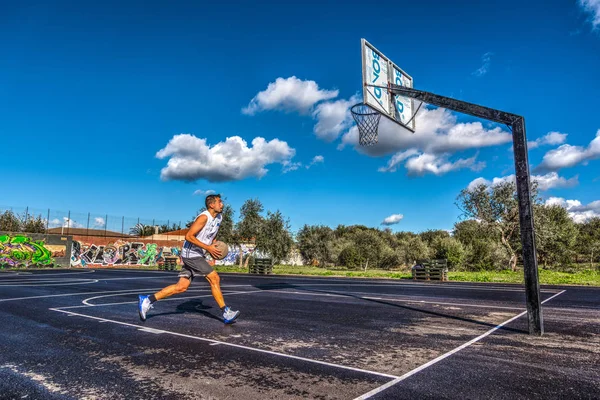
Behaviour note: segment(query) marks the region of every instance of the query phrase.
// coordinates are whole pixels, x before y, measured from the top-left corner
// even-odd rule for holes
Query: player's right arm
[[[212,244],[211,245],[207,245],[199,241],[195,236],[205,227],[208,217],[202,213],[194,222],[188,231],[185,236],[185,240],[209,252],[213,258],[217,258],[221,256],[221,252]]]

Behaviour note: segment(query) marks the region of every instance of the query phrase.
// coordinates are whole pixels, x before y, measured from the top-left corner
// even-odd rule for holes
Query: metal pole
[[[69,234],[70,224],[71,221],[70,216],[70,209],[68,212],[67,227],[67,235]]]
[[[521,241],[522,241],[526,299],[529,323],[529,333],[541,336],[544,332],[543,325],[543,318],[541,310],[540,291],[537,258],[535,243],[535,237],[533,211],[530,186],[530,176],[524,118],[520,117],[512,124],[516,180],[519,209]]]
[[[28,218],[28,205],[26,208],[25,218],[24,222],[26,223]]]
[[[46,231],[46,235],[48,232],[49,226],[50,210],[49,208],[48,210],[47,216]]]
[[[533,211],[530,187],[530,178],[524,117],[509,113],[431,93],[396,85],[390,85],[391,94],[409,97],[440,107],[505,124],[511,127],[513,134],[513,140],[516,180],[519,211],[521,240],[523,249],[524,275],[529,328],[529,334],[542,335],[544,330],[540,298],[540,290],[533,219]]]

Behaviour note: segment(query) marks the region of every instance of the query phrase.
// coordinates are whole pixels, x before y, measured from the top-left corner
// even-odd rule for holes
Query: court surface
[[[177,281],[177,272],[91,269],[0,273],[0,399],[38,399],[283,399],[300,398],[333,399],[466,399],[595,398],[600,392],[600,288],[542,286],[545,333],[543,337],[528,336],[524,289],[519,285],[324,278],[220,274],[225,301],[242,314],[236,323],[224,326],[207,282],[197,278],[187,292],[156,303],[143,323],[137,313],[137,294],[149,294]]]

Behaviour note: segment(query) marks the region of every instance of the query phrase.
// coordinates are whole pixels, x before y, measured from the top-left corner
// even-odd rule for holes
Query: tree
[[[351,239],[356,250],[358,262],[360,266],[364,267],[365,271],[370,265],[373,269],[379,267],[385,248],[389,248],[375,230],[359,230],[351,235]]]
[[[581,224],[578,224],[579,235],[578,248],[581,253],[589,256],[590,264],[590,268],[593,268],[594,257],[598,258],[600,254],[600,217],[594,217]]]
[[[430,258],[431,254],[431,250],[427,245],[418,235],[414,234],[415,235],[403,235],[404,239],[399,241],[399,252],[403,258],[402,260],[405,265],[413,265],[414,262],[421,259],[425,259]]]
[[[44,219],[43,220],[40,214],[36,217],[31,216],[33,215],[29,215],[21,221],[21,229],[23,232],[36,233],[46,233],[46,223]]]
[[[443,230],[426,230],[428,231],[421,232],[419,235],[424,242],[430,247],[431,247],[434,242],[438,239],[448,238],[451,236],[450,235],[447,231]]]
[[[223,209],[222,214],[222,219],[220,227],[217,235],[217,239],[231,245],[239,245],[239,238],[237,233],[234,228],[234,211],[230,204],[226,204]]]
[[[463,189],[457,198],[459,207],[467,218],[479,220],[485,227],[498,233],[502,244],[509,255],[509,269],[516,271],[517,255],[514,242],[519,234],[519,222],[518,201],[516,191],[516,184],[513,182],[503,182],[489,187],[485,184],[481,184],[472,189]],[[531,191],[534,204],[537,200],[537,186],[534,181]]]
[[[154,227],[150,225],[146,225],[142,223],[139,223],[130,229],[130,234],[135,236],[142,237],[151,236],[153,235],[155,231]]]
[[[435,258],[440,259],[447,259],[449,269],[458,269],[462,267],[465,259],[466,253],[464,247],[460,241],[452,237],[436,237],[432,243],[431,246]]]
[[[333,259],[332,254],[334,242],[333,241],[334,235],[332,229],[326,226],[312,226],[304,225],[298,232],[296,236],[297,245],[301,255],[305,262],[310,263],[314,261],[318,262],[321,265]],[[341,236],[339,240],[343,240]],[[339,249],[338,253],[343,249]]]
[[[0,231],[17,232],[21,232],[21,221],[16,214],[15,214],[10,210],[6,210],[4,213],[0,214]]]
[[[537,205],[534,209],[534,222],[536,229],[536,249],[539,259],[545,266],[558,264],[569,265],[571,262],[577,240],[578,230],[566,209],[558,205]]]
[[[453,237],[463,244],[463,246],[467,246],[478,240],[485,237],[489,237],[489,232],[487,232],[484,226],[475,220],[471,219],[458,222],[454,226],[453,233]]]
[[[240,242],[255,242],[263,224],[263,218],[261,214],[264,210],[262,203],[257,199],[250,199],[245,201],[240,210],[240,218],[236,226],[236,229],[239,236]],[[243,261],[243,252],[240,250],[240,268],[242,267]]]
[[[293,240],[290,231],[289,221],[284,219],[279,210],[274,213],[269,211],[256,237],[256,250],[268,254],[277,264],[288,257],[293,244]]]
[[[181,227],[175,223],[174,223],[170,226],[167,224],[160,225],[158,231],[159,234],[162,234],[174,231],[181,229]]]

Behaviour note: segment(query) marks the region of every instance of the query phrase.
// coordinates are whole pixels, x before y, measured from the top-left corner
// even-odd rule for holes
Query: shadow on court
[[[298,285],[286,283],[271,283],[267,284],[262,284],[252,285],[257,289],[269,291],[270,290],[278,290],[291,289],[314,293],[327,294],[352,298],[362,301],[375,303],[411,311],[422,313],[433,316],[471,323],[491,328],[495,328],[497,324],[471,319],[429,310],[412,306],[403,305],[376,299],[367,298],[349,293],[337,291],[327,290],[311,289]],[[509,332],[523,334],[527,334],[528,331],[521,329],[510,328],[502,325],[499,329]]]

